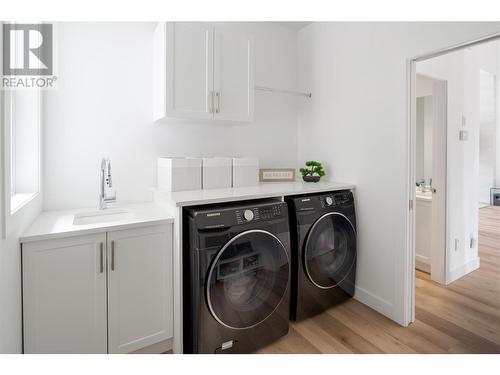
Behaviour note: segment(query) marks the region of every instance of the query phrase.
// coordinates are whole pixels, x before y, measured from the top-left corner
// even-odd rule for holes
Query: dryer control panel
[[[342,205],[349,204],[353,202],[353,196],[351,191],[340,191],[314,196],[309,196],[301,198],[297,198],[294,200],[297,211],[304,211],[321,209],[330,207],[334,207]]]
[[[339,192],[341,193],[336,193],[331,195],[323,196],[320,197],[320,201],[321,205],[322,208],[341,205],[347,203],[351,200],[352,193],[348,192]]]

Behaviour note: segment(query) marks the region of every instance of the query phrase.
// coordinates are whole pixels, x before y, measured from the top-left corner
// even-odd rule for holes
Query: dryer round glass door
[[[353,226],[346,216],[339,213],[332,212],[322,216],[312,225],[305,243],[303,255],[303,264],[306,274],[309,279],[316,287],[324,289],[333,288],[345,279],[356,261],[356,234]]]
[[[260,230],[250,230],[233,237],[219,252],[214,259],[208,271],[206,287],[206,297],[208,306],[214,318],[220,323],[227,327],[235,329],[243,329],[252,327],[260,323],[273,313],[286,295],[289,283],[290,271],[289,256],[287,250],[281,241],[271,233]]]

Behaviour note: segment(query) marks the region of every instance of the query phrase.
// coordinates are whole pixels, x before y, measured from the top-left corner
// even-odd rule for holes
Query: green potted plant
[[[304,165],[309,168],[300,168],[300,171],[302,175],[305,182],[318,182],[322,176],[325,176],[325,172],[321,163],[316,161],[307,161]]]

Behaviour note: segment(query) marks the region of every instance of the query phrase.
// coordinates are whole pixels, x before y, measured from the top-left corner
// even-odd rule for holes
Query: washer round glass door
[[[214,259],[208,271],[206,287],[206,298],[208,306],[212,314],[217,321],[227,327],[235,329],[243,329],[252,327],[262,322],[275,311],[287,293],[290,274],[290,267],[288,253],[282,242],[275,236],[267,231],[259,230],[250,230],[233,237],[219,252]]]
[[[318,288],[327,289],[334,287],[344,280],[355,263],[356,259],[356,234],[353,226],[346,216],[335,212],[331,212],[324,215],[317,220],[311,228],[304,247],[303,260],[306,275],[313,284]]]

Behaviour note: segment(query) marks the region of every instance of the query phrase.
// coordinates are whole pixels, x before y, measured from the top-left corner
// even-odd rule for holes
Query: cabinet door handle
[[[111,270],[114,271],[115,269],[115,243],[114,241],[115,240],[111,241]]]
[[[209,113],[214,113],[214,91],[210,91],[209,96]]]
[[[216,113],[220,113],[220,96],[221,96],[220,92],[216,92],[217,104],[216,109]]]
[[[103,273],[104,271],[104,245],[102,241],[100,244],[100,273]]]

